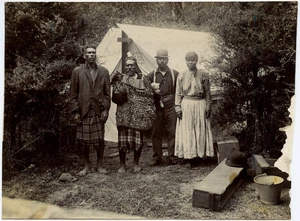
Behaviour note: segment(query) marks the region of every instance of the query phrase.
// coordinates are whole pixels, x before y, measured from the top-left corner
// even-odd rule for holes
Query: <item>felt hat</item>
[[[156,58],[160,58],[158,57],[167,58],[170,57],[168,55],[168,51],[165,49],[158,49],[156,53],[155,59]]]
[[[230,155],[230,159],[229,157],[225,162],[226,165],[232,167],[247,167],[247,158],[245,153],[239,151],[235,151]]]

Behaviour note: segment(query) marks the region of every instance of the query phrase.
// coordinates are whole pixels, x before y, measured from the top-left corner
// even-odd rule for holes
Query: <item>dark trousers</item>
[[[153,151],[154,153],[153,158],[156,160],[161,160],[162,158],[162,142],[163,130],[165,129],[166,134],[167,138],[168,156],[170,157],[174,156],[175,139],[175,135],[177,116],[174,107],[168,108],[164,108],[157,107],[156,112],[157,117],[155,121],[152,136]]]

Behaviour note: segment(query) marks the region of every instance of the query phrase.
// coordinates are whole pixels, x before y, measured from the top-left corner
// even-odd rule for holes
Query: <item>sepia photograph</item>
[[[167,220],[296,220],[295,198],[298,193],[295,189],[295,159],[295,124],[296,52],[298,1],[242,1],[138,2],[123,1],[109,2],[103,1],[87,2],[7,1],[2,3],[3,19],[3,49],[2,160],[2,219],[30,219]]]

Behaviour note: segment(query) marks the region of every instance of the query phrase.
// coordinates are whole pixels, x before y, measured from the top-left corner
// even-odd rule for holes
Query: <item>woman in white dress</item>
[[[203,71],[204,70],[197,69],[198,55],[194,52],[188,52],[185,58],[188,69],[184,72],[179,74],[177,81],[175,99],[175,109],[177,114],[177,118],[175,142],[175,155],[179,158],[188,159],[192,168],[193,166],[193,159],[200,157],[201,158],[205,158],[206,156],[213,157],[214,155],[213,141],[210,122],[211,102],[209,74]]]

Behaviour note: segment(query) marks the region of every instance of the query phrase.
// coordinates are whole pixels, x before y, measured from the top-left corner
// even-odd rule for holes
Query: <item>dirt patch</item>
[[[83,177],[76,176],[77,172],[81,169],[82,163],[78,157],[74,154],[70,154],[64,157],[64,163],[50,168],[43,168],[39,166],[32,166],[21,172],[10,179],[3,180],[3,186],[2,190],[3,196],[14,198],[19,198],[39,201],[60,206],[64,208],[75,208],[99,210],[141,216],[150,219],[235,219],[271,220],[273,219],[282,220],[286,220],[291,219],[289,189],[283,189],[281,196],[281,203],[277,205],[265,205],[259,199],[254,184],[250,178],[245,181],[226,204],[222,211],[218,212],[211,211],[203,208],[196,208],[192,207],[192,191],[196,183],[201,181],[206,176],[217,166],[217,159],[206,159],[200,163],[200,167],[196,170],[191,170],[185,165],[173,165],[151,166],[152,154],[151,148],[147,148],[143,150],[140,162],[143,169],[138,175],[132,172],[133,153],[128,153],[127,162],[128,169],[125,174],[117,174],[119,162],[116,143],[107,143],[104,162],[105,166],[110,172],[106,175],[101,175],[97,173],[90,173]],[[61,174],[67,172],[78,178],[77,181],[64,183],[57,181]],[[95,152],[90,155],[95,162]]]

